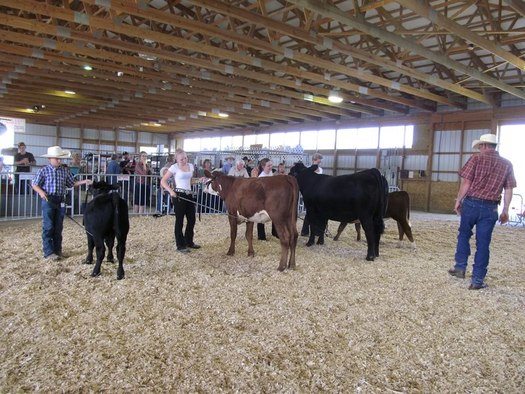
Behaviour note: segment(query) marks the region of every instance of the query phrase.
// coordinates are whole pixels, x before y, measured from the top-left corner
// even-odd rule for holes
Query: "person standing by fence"
[[[15,172],[19,173],[20,172],[28,173],[31,172],[31,166],[36,165],[36,161],[33,154],[26,151],[26,146],[24,142],[20,142],[18,145],[18,153],[15,155],[14,160],[16,167]],[[30,181],[25,179],[20,180],[20,174],[15,174],[15,189],[21,194],[26,194],[28,187],[26,186],[30,185]]]
[[[148,156],[145,151],[141,151],[139,159],[135,166],[135,181],[134,196],[133,209],[134,213],[144,214],[145,210],[145,207],[150,205],[151,185],[151,178],[147,176],[153,174],[148,163]]]

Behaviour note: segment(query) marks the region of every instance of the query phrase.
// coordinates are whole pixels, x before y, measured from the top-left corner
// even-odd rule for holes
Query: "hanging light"
[[[335,90],[331,90],[329,96],[328,95],[328,100],[332,103],[338,104],[342,102],[343,102],[343,98],[339,95],[339,92]]]

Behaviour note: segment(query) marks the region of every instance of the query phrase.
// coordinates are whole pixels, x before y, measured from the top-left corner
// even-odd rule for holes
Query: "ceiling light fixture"
[[[93,69],[92,66],[91,66],[87,64],[83,66],[83,69],[86,71],[91,71]]]
[[[328,98],[328,100],[332,103],[338,104],[344,101],[343,97],[340,96],[338,91],[332,90],[329,95]]]
[[[75,95],[76,93],[75,91],[69,90],[64,90],[64,93],[72,95]]]

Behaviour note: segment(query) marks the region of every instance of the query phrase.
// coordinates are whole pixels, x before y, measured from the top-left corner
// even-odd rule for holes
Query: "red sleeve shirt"
[[[514,176],[512,163],[506,159],[501,157],[497,151],[489,151],[485,153],[473,155],[459,172],[461,177],[471,181],[471,185],[467,193],[467,196],[486,200],[499,201],[503,189],[511,188],[515,188],[517,184]]]

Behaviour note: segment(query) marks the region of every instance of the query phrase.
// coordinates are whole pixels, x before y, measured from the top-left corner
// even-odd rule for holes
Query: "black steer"
[[[86,206],[83,220],[88,240],[88,254],[84,262],[90,265],[93,261],[93,250],[96,246],[96,254],[97,258],[95,266],[91,274],[92,278],[100,275],[101,264],[105,255],[105,242],[108,249],[108,261],[114,262],[113,251],[115,236],[117,239],[117,256],[118,262],[117,279],[123,279],[125,275],[123,265],[126,248],[127,235],[129,231],[129,226],[128,207],[126,202],[122,199],[118,193],[109,193],[113,190],[117,190],[120,186],[108,184],[103,181],[98,182],[94,181],[91,187],[93,198]]]
[[[365,232],[368,247],[366,259],[370,261],[379,256],[379,244],[381,235],[384,230],[384,224],[383,217],[386,211],[388,195],[388,185],[384,176],[375,168],[362,171],[351,175],[333,176],[324,175],[315,173],[317,166],[306,167],[302,162],[294,164],[289,173],[296,177],[302,194],[306,211],[306,219],[310,225],[310,237],[306,246],[313,246],[315,234],[320,234],[318,244],[324,243],[324,233],[328,220],[344,222],[360,221]]]
[[[405,234],[411,243],[412,248],[415,249],[415,244],[410,224],[410,195],[405,191],[396,191],[389,193],[387,210],[384,218],[393,218],[397,223],[399,238],[398,246],[400,248]],[[334,241],[338,240],[347,223],[343,222],[339,225]],[[361,227],[359,221],[354,221],[357,234],[357,241],[361,240],[360,231]]]

